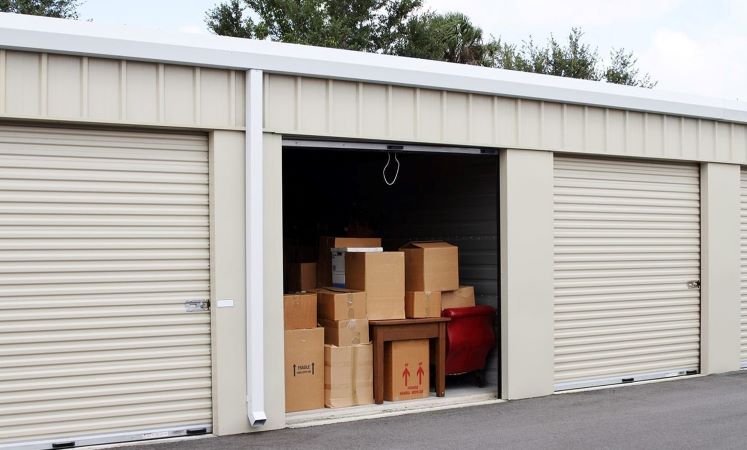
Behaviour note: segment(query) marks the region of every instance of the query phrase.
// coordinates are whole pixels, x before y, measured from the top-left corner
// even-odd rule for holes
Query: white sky
[[[598,46],[601,55],[606,56],[611,48],[623,47],[634,52],[639,58],[639,67],[660,82],[656,89],[747,101],[747,0],[458,0],[425,0],[427,7],[443,12],[457,10],[465,13],[488,34],[517,44],[531,36],[537,41],[543,41],[552,33],[563,39],[573,25],[582,27],[586,34],[586,42]],[[85,0],[79,10],[83,19],[90,19],[99,24],[125,25],[179,31],[205,33],[204,13],[219,0]]]

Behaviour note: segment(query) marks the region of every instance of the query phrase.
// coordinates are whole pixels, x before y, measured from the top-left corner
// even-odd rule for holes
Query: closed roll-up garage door
[[[555,157],[555,267],[554,312],[555,334],[555,388],[560,390],[642,380],[695,373],[699,368],[700,327],[700,203],[699,168],[695,165],[563,157]]]
[[[742,368],[747,368],[747,169],[742,169],[741,174],[741,288],[740,292],[741,302],[741,346],[740,359]]]
[[[203,135],[80,130],[11,126],[0,126],[0,448],[45,448],[140,439],[211,431],[211,378],[209,292],[208,139]]]

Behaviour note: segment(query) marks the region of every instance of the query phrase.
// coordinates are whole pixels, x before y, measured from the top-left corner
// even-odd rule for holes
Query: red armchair
[[[488,354],[495,344],[494,323],[496,311],[492,306],[479,305],[474,307],[456,308],[449,308],[442,311],[442,316],[451,318],[447,325],[446,364],[446,375],[452,375],[474,372],[479,386],[484,386],[484,371]]]

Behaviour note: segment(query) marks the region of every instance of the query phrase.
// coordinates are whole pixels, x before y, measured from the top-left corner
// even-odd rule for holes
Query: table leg
[[[384,340],[376,328],[374,331],[374,340],[373,344],[374,358],[374,399],[376,404],[383,404],[384,400]]]
[[[445,364],[446,342],[446,327],[445,323],[439,323],[439,328],[437,344],[438,348],[437,354],[436,375],[436,393],[438,397],[445,397]]]

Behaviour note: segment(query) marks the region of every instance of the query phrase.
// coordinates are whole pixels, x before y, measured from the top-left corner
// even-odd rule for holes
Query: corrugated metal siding
[[[747,164],[747,125],[658,114],[485,95],[347,81],[327,80],[276,74],[265,74],[264,130],[283,134],[415,142],[454,145],[468,145],[555,151]]]
[[[14,51],[0,49],[0,117],[32,119],[50,119],[105,123],[172,126],[198,128],[244,129],[244,72],[143,62]]]
[[[185,313],[184,300],[209,299],[208,158],[206,135],[77,130],[0,125],[0,341],[0,445],[31,440],[196,424],[211,424],[211,374],[210,313]]]
[[[700,291],[687,286],[688,281],[700,279],[700,200],[699,171],[696,165],[667,164],[614,160],[555,157],[555,301],[555,388],[562,389],[620,382],[626,378],[641,379],[679,374],[699,369],[700,325]]]
[[[740,293],[741,297],[741,350],[740,355],[741,365],[743,368],[747,367],[747,169],[743,168],[741,171],[741,262],[741,289]]]

